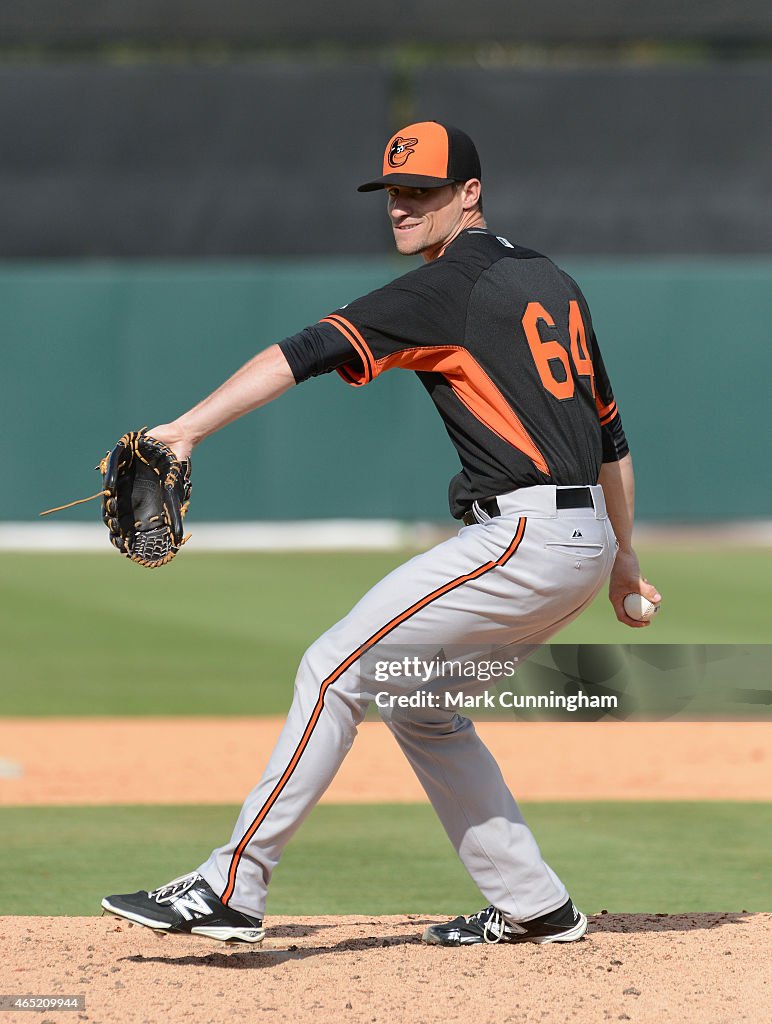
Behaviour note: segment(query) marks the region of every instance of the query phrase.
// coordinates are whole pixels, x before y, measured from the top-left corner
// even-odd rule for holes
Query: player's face
[[[423,254],[425,260],[430,261],[440,256],[449,242],[473,222],[470,212],[466,186],[450,184],[442,187],[424,189],[394,186],[387,189],[388,209],[397,249],[401,254],[408,255]]]

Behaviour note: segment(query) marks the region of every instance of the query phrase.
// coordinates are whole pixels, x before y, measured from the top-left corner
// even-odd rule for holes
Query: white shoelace
[[[192,872],[185,875],[181,876],[150,892],[149,896],[153,897],[158,904],[172,902],[178,897],[190,889],[198,877],[197,872]]]
[[[483,941],[489,944],[496,944],[502,941],[504,937],[506,929],[506,923],[503,914],[496,908],[491,906],[470,916],[466,919],[470,923],[473,921],[480,925],[483,915],[488,915],[482,927]]]

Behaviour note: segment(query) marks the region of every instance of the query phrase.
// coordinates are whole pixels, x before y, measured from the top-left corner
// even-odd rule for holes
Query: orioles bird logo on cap
[[[399,167],[403,166],[409,157],[414,151],[414,147],[418,144],[418,139],[412,138],[407,139],[397,136],[392,142],[388,156],[388,162],[391,167]]]

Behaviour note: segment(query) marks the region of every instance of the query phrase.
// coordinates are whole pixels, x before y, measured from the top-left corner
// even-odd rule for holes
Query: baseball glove
[[[149,568],[154,568],[170,562],[189,537],[183,535],[183,520],[188,508],[190,496],[190,461],[178,461],[170,447],[147,434],[145,428],[124,434],[114,448],[106,454],[98,466],[103,478],[103,489],[83,502],[102,497],[102,518],[108,529],[111,543],[132,561]],[[46,511],[43,515],[72,506],[67,505]]]

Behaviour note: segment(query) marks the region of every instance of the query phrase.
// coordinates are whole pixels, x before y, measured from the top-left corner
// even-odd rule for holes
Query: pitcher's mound
[[[52,1010],[36,1015],[36,1020],[68,1024],[86,1020],[101,1024],[218,1024],[230,1020],[254,1021],[435,1024],[439,1022],[581,1024],[628,1020],[638,1024],[762,1024],[772,1002],[772,915],[740,912],[673,915],[594,915],[586,938],[571,945],[505,945],[448,949],[421,944],[420,935],[427,924],[442,919],[430,915],[270,918],[263,947],[228,946],[191,936],[164,936],[113,918],[0,917],[0,993],[21,995],[85,995],[85,1009],[67,1012]]]

